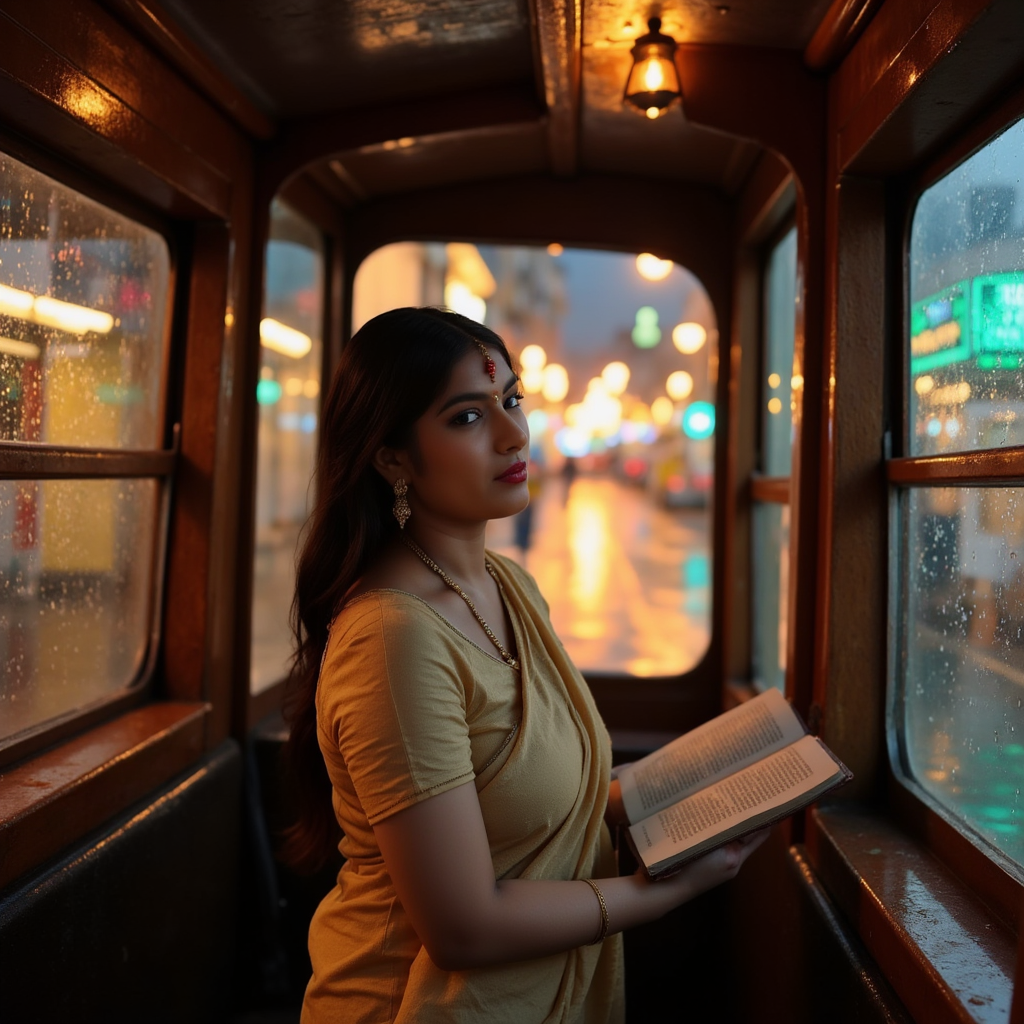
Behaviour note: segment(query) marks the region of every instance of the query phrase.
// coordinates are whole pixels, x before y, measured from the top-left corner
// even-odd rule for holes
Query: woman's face
[[[455,365],[447,386],[416,423],[412,447],[401,454],[401,470],[409,486],[409,499],[414,515],[433,522],[468,525],[515,514],[528,504],[527,471],[529,436],[519,380],[496,348],[487,349],[495,368],[495,382],[490,379],[482,352],[475,347]]]

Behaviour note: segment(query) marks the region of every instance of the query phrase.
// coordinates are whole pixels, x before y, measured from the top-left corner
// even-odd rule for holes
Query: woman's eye
[[[453,425],[466,425],[480,418],[480,414],[478,410],[474,409],[466,409],[454,416],[452,420]]]
[[[520,407],[525,396],[523,392],[520,391],[506,398],[505,403],[505,408],[510,409]]]

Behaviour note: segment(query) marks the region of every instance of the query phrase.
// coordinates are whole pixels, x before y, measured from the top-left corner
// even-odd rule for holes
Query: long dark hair
[[[379,315],[360,328],[345,347],[323,408],[315,483],[316,501],[305,529],[298,560],[292,623],[297,645],[285,700],[285,715],[291,729],[285,752],[298,810],[298,822],[286,832],[282,857],[297,870],[315,871],[327,861],[339,834],[331,803],[331,785],[317,741],[315,695],[330,624],[350,588],[362,576],[382,546],[398,529],[390,510],[395,497],[371,461],[380,446],[403,448],[411,443],[414,424],[446,386],[455,364],[479,342],[498,349],[510,367],[514,364],[505,345],[493,331],[461,315],[444,309],[405,307]]]

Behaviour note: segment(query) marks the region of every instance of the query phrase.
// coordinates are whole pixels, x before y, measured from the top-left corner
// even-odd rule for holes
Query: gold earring
[[[395,499],[392,511],[400,529],[404,529],[405,524],[411,515],[411,508],[406,497],[408,487],[403,478],[399,478],[395,483],[393,488]]]

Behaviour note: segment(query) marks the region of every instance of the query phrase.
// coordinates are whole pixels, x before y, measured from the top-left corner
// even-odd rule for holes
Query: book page
[[[801,797],[842,774],[843,770],[813,736],[805,735],[802,739],[711,786],[630,827],[630,832],[638,852],[648,867],[684,855],[686,851],[731,830],[738,834],[754,823],[750,819],[771,820],[791,804],[798,806]]]
[[[753,763],[770,752],[780,749],[804,735],[806,730],[779,690],[771,689],[687,733],[639,761],[620,770],[618,775],[628,820],[632,823]]]

